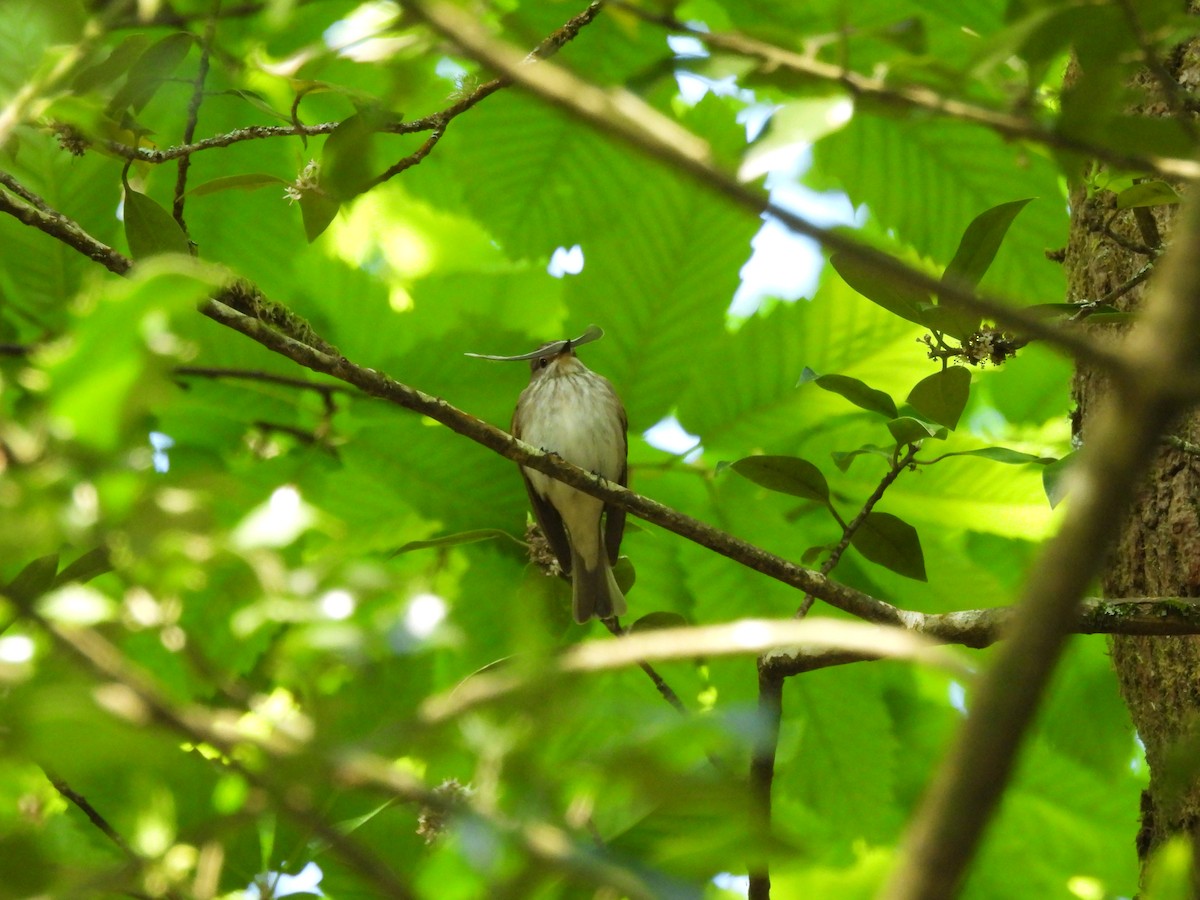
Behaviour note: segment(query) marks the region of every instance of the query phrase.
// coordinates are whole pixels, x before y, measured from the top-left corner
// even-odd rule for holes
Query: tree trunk
[[[1200,773],[1191,770],[1181,786],[1169,769],[1173,751],[1181,740],[1194,733],[1200,711],[1200,638],[1118,636],[1111,639],[1111,651],[1121,690],[1145,749],[1151,777],[1142,801],[1142,820],[1136,843],[1144,877],[1150,852],[1176,833],[1197,837],[1200,827]],[[1191,413],[1179,422],[1164,445],[1113,551],[1101,585],[1108,598],[1143,596],[1200,596],[1200,453],[1194,445],[1200,441],[1200,415]],[[1113,192],[1100,191],[1090,198],[1082,185],[1071,190],[1071,232],[1065,260],[1070,301],[1100,298],[1130,281],[1154,256],[1146,251],[1170,240],[1175,207],[1117,211]],[[1073,426],[1077,440],[1087,441],[1090,416],[1107,387],[1098,373],[1080,369],[1073,387],[1078,410]],[[1163,63],[1186,90],[1200,81],[1200,42],[1192,41]],[[1138,285],[1113,302],[1120,310],[1139,309],[1144,285]],[[1167,102],[1154,100],[1134,112],[1147,115],[1172,115]],[[1143,85],[1155,97],[1155,82],[1146,74]],[[1115,340],[1122,336],[1109,326]]]

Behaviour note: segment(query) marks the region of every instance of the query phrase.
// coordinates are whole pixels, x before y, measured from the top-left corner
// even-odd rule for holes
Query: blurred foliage
[[[911,447],[919,464],[901,471],[834,573],[841,581],[905,607],[933,613],[1008,603],[1054,518],[1043,488],[1043,465],[1068,454],[1069,365],[1036,343],[999,365],[948,368],[928,355],[979,326],[852,265],[825,268],[808,298],[763,297],[749,316],[728,313],[761,222],[713,191],[517,90],[502,90],[459,117],[423,162],[376,187],[372,180],[426,137],[377,131],[442,110],[489,77],[388,2],[0,0],[0,105],[19,115],[0,167],[98,239],[140,259],[126,280],[10,216],[0,218],[0,744],[0,896],[270,896],[315,886],[328,898],[380,897],[379,883],[278,802],[288,792],[390,868],[418,897],[592,897],[614,866],[650,897],[733,897],[750,858],[774,850],[776,898],[871,896],[971,691],[944,673],[893,662],[840,667],[792,678],[785,691],[771,836],[747,831],[745,770],[759,734],[752,659],[695,660],[661,667],[690,714],[678,716],[638,669],[567,679],[537,677],[549,653],[605,630],[569,624],[568,589],[531,566],[525,546],[526,500],[513,465],[429,421],[320,378],[194,312],[196,303],[233,272],[304,317],[343,354],[503,427],[526,377],[523,368],[464,358],[463,352],[516,353],[601,323],[608,337],[582,354],[621,394],[629,412],[632,487],[786,557],[818,565],[886,474]],[[582,30],[556,61],[604,86],[622,86],[710,143],[722,161],[753,160],[771,184],[838,191],[860,206],[859,236],[918,268],[1031,305],[1061,302],[1065,277],[1047,253],[1066,243],[1066,185],[1083,175],[1079,156],[877,101],[847,111],[838,87],[684,41],[617,5]],[[734,30],[870,74],[1037,119],[1050,131],[1143,155],[1177,152],[1178,134],[1124,117],[1140,41],[1162,52],[1191,25],[1167,2],[1138,3],[1142,35],[1133,34],[1118,2],[691,0],[646,6],[715,31]],[[972,898],[1133,895],[1140,757],[1099,637],[1076,640],[965,893]],[[636,572],[630,618],[701,624],[794,613],[798,593],[651,525],[638,525],[622,545]],[[331,135],[246,140],[192,155],[184,236],[171,216],[178,163],[126,163],[107,142],[161,149],[181,143],[209,13],[220,9],[195,139],[262,124],[341,122]],[[223,754],[155,721],[24,612],[102,637],[170,702],[208,722],[234,715],[232,750]],[[369,751],[431,787],[464,785],[475,814],[446,818],[331,777],[332,766]],[[508,0],[471,7],[496,34],[528,49],[583,8],[566,0]],[[422,705],[486,668],[532,678],[530,689],[433,726]],[[1171,846],[1156,861],[1153,896],[1173,896],[1189,862]],[[662,450],[643,433],[673,416],[696,444]],[[578,275],[546,271],[555,248],[580,245],[584,262]],[[50,779],[81,795],[128,846],[122,851]],[[289,733],[301,749],[272,759],[249,738]],[[1069,52],[1083,64],[1069,91],[1059,89]],[[536,842],[548,824],[566,831],[566,848]]]

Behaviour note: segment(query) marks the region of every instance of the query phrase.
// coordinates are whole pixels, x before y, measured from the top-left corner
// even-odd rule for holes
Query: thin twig
[[[1009,330],[1044,341],[1121,379],[1124,363],[1119,354],[1077,330],[1057,327],[1000,299],[977,294],[934,277],[834,229],[822,227],[770,201],[761,190],[741,184],[736,177],[714,164],[708,144],[628,91],[598,88],[549,61],[528,66],[521,52],[494,38],[472,16],[444,2],[427,3],[406,0],[404,7],[461,46],[466,53],[555,106],[685,174],[705,188],[728,199],[757,217],[765,214],[776,219],[793,232],[817,240],[825,249],[848,254],[881,276],[989,318]]]
[[[827,63],[741,34],[701,31],[669,16],[656,13],[624,0],[610,0],[613,4],[645,20],[696,39],[712,48],[760,60],[766,68],[784,68],[813,79],[839,85],[856,98],[895,107],[911,109],[985,127],[1009,139],[1024,140],[1094,158],[1120,169],[1139,170],[1190,180],[1200,177],[1200,165],[1189,159],[1123,153],[1110,147],[1049,128],[1029,118],[951,98],[919,85],[899,85],[859,74],[842,65]]]
[[[666,702],[682,715],[688,715],[688,710],[677,694],[666,682],[656,670],[646,662],[642,661],[638,665],[647,675]],[[626,633],[615,618],[602,620],[604,624],[615,637],[620,638]]]
[[[191,143],[195,134],[200,106],[204,96],[204,87],[209,69],[211,52],[222,0],[212,0],[212,6],[201,43],[201,49],[199,62],[188,107],[183,137],[183,144]],[[183,155],[178,161],[176,185],[174,191],[173,216],[186,235],[188,231],[184,215],[187,178],[191,160],[190,155]]]
[[[261,371],[232,368],[189,366],[179,366],[172,370],[174,374],[181,376],[214,379],[249,380],[278,385],[296,389],[314,391],[326,398],[333,394],[359,394],[340,384],[328,384]]]
[[[944,642],[984,648],[999,640],[1010,621],[1011,609],[1000,608],[931,615],[903,609],[832,580],[811,569],[804,568],[644,496],[597,477],[553,455],[546,454],[444,401],[341,357],[322,352],[221,301],[234,292],[244,295],[248,288],[240,283],[201,305],[201,313],[305,368],[331,376],[363,393],[427,416],[469,439],[525,467],[534,468],[776,580],[812,594],[839,609],[867,621],[904,627]],[[1074,627],[1078,633],[1189,634],[1200,632],[1200,606],[1181,598],[1133,598],[1085,607]],[[90,236],[71,220],[53,211],[46,213],[10,199],[0,191],[0,209],[41,230],[119,274],[127,274],[133,262]]]
[[[45,772],[47,778],[58,793],[81,811],[95,827],[103,833],[122,853],[130,861],[140,864],[142,860],[133,850],[125,840],[111,825],[91,804],[84,796],[75,791],[64,780],[49,772]]]
[[[893,458],[886,473],[854,518],[847,523],[842,523],[843,531],[842,537],[821,566],[820,573],[825,576],[829,575],[838,564],[845,551],[849,546],[855,534],[890,487],[898,477],[912,462],[919,448],[916,444],[909,444],[903,456]],[[806,594],[794,617],[802,618],[808,613],[815,599],[811,592]]]
[[[903,842],[900,862],[881,896],[887,900],[940,900],[954,896],[974,856],[982,834],[1005,789],[1020,746],[1068,636],[1077,622],[1082,594],[1104,562],[1106,550],[1119,529],[1143,472],[1158,450],[1163,432],[1181,407],[1174,384],[1180,372],[1194,375],[1200,352],[1200,309],[1194,301],[1200,292],[1200,203],[1188,203],[1140,322],[1127,341],[1127,352],[1139,377],[1116,391],[1098,414],[1073,474],[1077,484],[1063,523],[1029,577],[1007,641],[980,682],[973,705],[944,765],[939,768]]]

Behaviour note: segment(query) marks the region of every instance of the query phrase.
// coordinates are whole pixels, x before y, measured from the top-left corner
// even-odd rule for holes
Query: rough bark
[[[1172,772],[1173,753],[1200,723],[1200,637],[1116,636],[1109,643],[1123,696],[1145,747],[1151,778],[1142,803],[1142,822],[1135,844],[1144,868],[1151,851],[1175,833],[1200,838],[1200,772],[1192,771],[1181,785]],[[1165,443],[1114,549],[1101,585],[1105,597],[1154,596],[1200,597],[1200,455],[1176,444]],[[1153,257],[1134,248],[1170,241],[1175,208],[1116,212],[1114,195],[1104,190],[1089,198],[1083,185],[1071,191],[1072,224],[1065,261],[1070,301],[1099,298],[1130,281]],[[1092,370],[1080,369],[1073,386],[1078,410],[1074,423],[1077,440],[1087,441],[1090,415],[1106,389],[1105,380]],[[1200,81],[1200,41],[1193,41],[1163,63],[1189,93]],[[1200,441],[1200,414],[1193,412],[1177,423],[1172,435],[1194,444]],[[1135,287],[1113,303],[1124,312],[1140,308],[1145,284]],[[1167,101],[1152,99],[1136,111],[1148,115],[1174,115]],[[1148,73],[1141,82],[1153,98],[1156,86]],[[1120,340],[1122,329],[1109,327],[1111,339]],[[1105,234],[1105,223],[1116,236]]]

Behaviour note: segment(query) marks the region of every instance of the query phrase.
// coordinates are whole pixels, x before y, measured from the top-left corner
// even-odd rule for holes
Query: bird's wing
[[[571,574],[571,556],[570,547],[562,519],[555,507],[535,490],[529,478],[522,468],[522,476],[534,515],[538,525],[555,555],[564,574]]]

